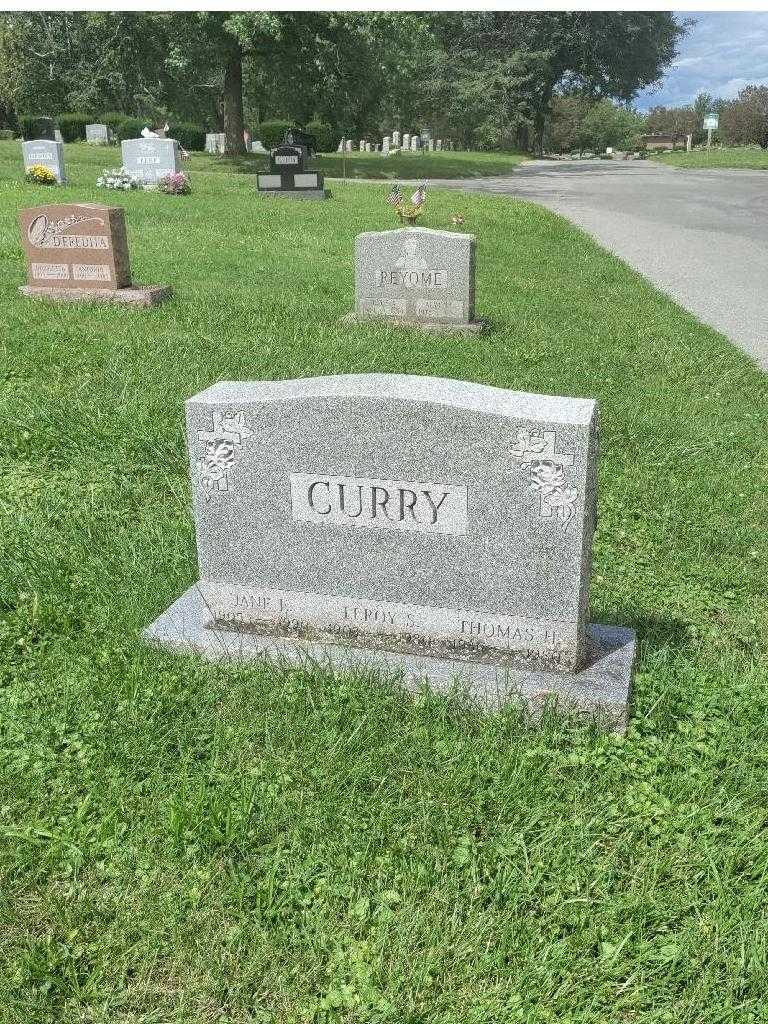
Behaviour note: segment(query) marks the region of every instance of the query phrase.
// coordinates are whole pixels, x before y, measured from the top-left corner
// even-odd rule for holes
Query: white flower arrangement
[[[102,175],[98,178],[96,183],[97,187],[118,190],[128,190],[137,189],[142,186],[142,182],[140,178],[128,171],[123,167],[113,169],[104,169]]]

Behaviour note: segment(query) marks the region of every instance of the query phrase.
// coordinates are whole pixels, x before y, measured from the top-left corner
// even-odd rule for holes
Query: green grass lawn
[[[667,165],[692,169],[728,168],[745,169],[768,169],[768,150],[743,147],[734,148],[694,150],[690,153],[683,151],[653,153],[653,158]]]
[[[339,185],[326,203],[259,200],[251,178],[193,171],[192,197],[102,193],[93,186],[93,158],[69,160],[74,187],[50,190],[21,183],[17,143],[0,148],[0,274],[3,419],[0,506],[0,1022],[118,1024],[382,1024],[755,1024],[766,1021],[768,854],[768,675],[766,668],[766,378],[741,354],[566,222],[532,205],[510,199],[431,192],[423,224],[444,229],[458,209],[477,238],[477,312],[492,323],[487,334],[462,338],[339,321],[353,303],[353,240],[360,231],[396,226],[384,191]],[[144,647],[138,632],[197,578],[183,427],[183,400],[219,379],[260,379],[371,371],[440,375],[516,389],[600,399],[602,427],[592,618],[636,627],[641,641],[632,722],[623,740],[554,717],[533,728],[515,708],[487,718],[446,697],[406,697],[363,676],[339,679],[297,670],[212,665]],[[69,199],[125,205],[136,281],[174,285],[174,301],[155,310],[45,304],[18,297],[25,270],[15,217],[22,206]]]

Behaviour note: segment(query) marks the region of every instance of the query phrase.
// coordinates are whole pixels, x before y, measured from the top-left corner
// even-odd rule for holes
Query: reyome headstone
[[[86,140],[89,144],[100,145],[107,145],[111,142],[109,128],[106,124],[95,123],[85,125],[86,136]]]
[[[300,663],[311,657],[340,671],[361,666],[398,674],[406,684],[448,689],[457,682],[492,707],[517,695],[538,706],[548,695],[587,711],[601,713],[613,728],[624,728],[635,645],[632,630],[588,624],[588,599],[596,498],[597,408],[593,400],[537,396],[453,380],[376,374],[272,382],[218,383],[187,401],[187,428],[200,580],[148,628],[147,637],[173,648],[233,659],[274,655]]]
[[[27,141],[22,143],[23,160],[25,171],[32,166],[39,165],[46,167],[56,176],[57,182],[61,185],[67,182],[64,158],[64,143],[43,139]]]
[[[155,305],[169,297],[172,291],[169,287],[132,285],[124,213],[124,209],[91,204],[62,204],[23,209],[18,216],[27,263],[27,285],[20,288],[22,294],[29,297],[42,297],[65,301],[114,301],[144,306]]]
[[[282,144],[271,151],[269,172],[257,174],[257,188],[260,195],[301,199],[328,199],[328,192],[324,189],[324,177],[316,171],[308,170],[306,166],[306,148],[300,145]]]
[[[137,138],[139,139],[124,140],[121,147],[123,167],[132,174],[140,178],[144,185],[154,186],[165,176],[180,171],[180,151],[178,142],[174,139],[160,138]]]
[[[357,235],[355,249],[355,308],[349,319],[381,318],[402,324],[437,330],[456,330],[475,332],[482,329],[484,323],[475,319],[475,239],[473,235],[415,227],[381,232],[367,232]]]

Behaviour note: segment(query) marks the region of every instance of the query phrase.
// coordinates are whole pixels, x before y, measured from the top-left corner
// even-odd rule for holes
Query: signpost
[[[709,149],[711,146],[712,131],[718,129],[719,121],[717,113],[710,113],[704,117],[703,127],[707,130],[707,148]]]

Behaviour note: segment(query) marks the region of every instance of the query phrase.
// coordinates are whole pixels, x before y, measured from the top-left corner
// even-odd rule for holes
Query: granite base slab
[[[603,728],[623,735],[626,729],[636,648],[636,633],[628,628],[593,624],[588,627],[588,665],[573,674],[525,669],[513,669],[487,662],[460,661],[293,638],[260,635],[256,633],[210,628],[205,625],[203,598],[197,585],[193,585],[142,633],[148,642],[183,653],[197,653],[210,660],[252,661],[257,660],[284,661],[292,665],[319,665],[337,673],[358,670],[373,670],[398,680],[406,689],[415,690],[424,682],[437,692],[449,692],[457,685],[473,700],[492,712],[512,700],[521,700],[535,713],[551,700],[568,711],[593,716]]]
[[[34,286],[26,285],[19,288],[19,292],[26,297],[47,299],[64,302],[119,303],[146,307],[157,306],[172,297],[172,288],[168,286],[151,286],[135,285],[130,287],[115,289],[77,289],[46,286]]]
[[[330,190],[322,189],[288,190],[270,190],[264,189],[258,191],[258,195],[275,198],[302,199],[317,199],[321,200],[331,198]]]
[[[427,331],[476,334],[486,329],[487,323],[481,320],[464,323],[454,323],[434,321],[424,321],[415,319],[361,314],[353,310],[343,316],[342,323],[369,323],[399,327],[409,327]]]

